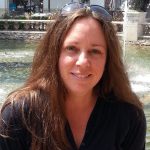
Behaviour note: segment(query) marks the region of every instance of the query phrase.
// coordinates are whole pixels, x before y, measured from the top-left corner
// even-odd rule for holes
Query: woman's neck
[[[84,95],[71,95],[71,94],[66,97],[66,100],[65,105],[67,109],[68,107],[74,109],[72,108],[77,109],[81,110],[80,109],[82,110],[85,109],[94,105],[96,101],[96,96],[95,96],[91,93]]]
[[[94,96],[91,94],[88,95],[72,96],[71,95],[67,97],[65,104],[65,109],[66,117],[69,123],[74,139],[78,149],[84,136],[86,127],[91,113],[95,105],[96,101],[96,96]]]

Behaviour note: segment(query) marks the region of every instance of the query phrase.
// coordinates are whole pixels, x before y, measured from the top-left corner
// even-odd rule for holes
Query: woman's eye
[[[67,49],[65,50],[73,51],[77,49],[73,46],[69,46],[65,48]]]
[[[92,49],[91,52],[93,54],[101,54],[101,51],[97,49]]]

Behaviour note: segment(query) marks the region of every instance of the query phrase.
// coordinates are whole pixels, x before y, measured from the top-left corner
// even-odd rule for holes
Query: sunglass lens
[[[62,9],[61,11],[61,15],[65,16],[66,15],[70,13],[72,13],[77,10],[82,8],[86,8],[87,4],[86,6],[84,3],[73,2],[73,3],[66,4]],[[108,21],[112,21],[112,16],[105,10],[106,9],[101,6],[97,5],[91,5],[87,7],[90,7],[91,11],[92,11],[98,14],[102,17],[103,20]]]
[[[61,13],[63,15],[67,14],[81,8],[83,8],[83,4],[81,3],[73,2],[75,3],[71,3],[67,4],[62,8]]]
[[[91,9],[94,13],[95,12],[101,16],[102,18],[103,19],[107,21],[112,21],[112,16],[105,10],[106,9],[98,5],[91,5]]]

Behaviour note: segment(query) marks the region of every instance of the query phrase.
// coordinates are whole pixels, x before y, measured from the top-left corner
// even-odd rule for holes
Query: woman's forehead
[[[79,40],[87,40],[88,43],[88,40],[95,42],[92,44],[101,44],[105,46],[106,46],[106,43],[104,33],[102,28],[100,24],[97,20],[92,18],[93,17],[83,17],[85,18],[81,18],[75,21],[70,28],[64,40],[65,41],[67,40],[68,42],[72,41],[77,42],[82,42]]]

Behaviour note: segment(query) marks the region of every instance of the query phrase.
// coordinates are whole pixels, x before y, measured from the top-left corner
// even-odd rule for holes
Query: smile
[[[79,79],[86,79],[91,76],[91,74],[85,75],[81,74],[71,73],[72,75]]]

